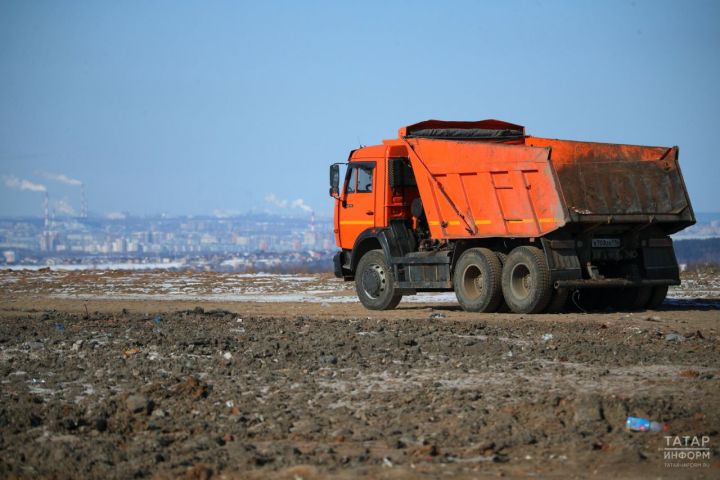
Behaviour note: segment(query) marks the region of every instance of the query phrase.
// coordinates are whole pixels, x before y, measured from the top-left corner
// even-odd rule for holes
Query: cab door
[[[344,249],[352,249],[356,239],[362,231],[375,226],[375,204],[376,178],[375,171],[376,163],[372,161],[363,161],[361,162],[351,162],[348,166],[343,193],[340,200],[339,215],[340,247]]]

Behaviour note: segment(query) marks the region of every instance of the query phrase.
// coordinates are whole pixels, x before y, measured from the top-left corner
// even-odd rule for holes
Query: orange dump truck
[[[696,222],[679,166],[677,147],[655,147],[547,139],[526,135],[522,126],[496,120],[457,122],[431,120],[400,128],[398,138],[350,152],[344,183],[340,185],[340,163],[330,166],[330,194],[335,198],[334,230],[339,252],[333,257],[336,276],[355,282],[359,299],[368,309],[394,309],[403,296],[422,292],[455,291],[459,304],[467,311],[489,312],[508,309],[519,314],[561,310],[570,298],[586,307],[651,308],[663,303],[669,285],[679,284],[679,271],[670,235]]]

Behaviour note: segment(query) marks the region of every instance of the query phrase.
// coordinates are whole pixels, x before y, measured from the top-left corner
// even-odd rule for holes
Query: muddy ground
[[[244,277],[228,289],[228,278],[211,274],[106,272],[0,272],[0,318],[0,478],[284,478],[365,477],[369,478],[586,477],[717,478],[720,474],[720,301],[715,277],[689,278],[687,284],[698,288],[674,290],[673,298],[659,311],[575,313],[553,315],[467,314],[443,296],[415,299],[390,312],[368,312],[353,301],[348,287],[327,277]],[[665,463],[665,436],[707,436],[710,459]],[[629,414],[667,423],[667,433],[636,433],[623,428]]]

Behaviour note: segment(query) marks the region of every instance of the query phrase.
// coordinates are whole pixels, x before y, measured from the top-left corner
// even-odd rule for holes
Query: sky
[[[42,215],[43,189],[47,189],[56,212],[79,213],[82,181],[91,214],[195,215],[258,211],[331,214],[332,201],[328,195],[328,164],[345,161],[350,149],[396,137],[398,127],[428,119],[469,120],[496,118],[524,125],[530,135],[581,140],[680,147],[680,162],[695,212],[720,212],[717,190],[720,180],[714,123],[720,110],[720,1],[446,1],[262,1],[0,1],[0,216]]]

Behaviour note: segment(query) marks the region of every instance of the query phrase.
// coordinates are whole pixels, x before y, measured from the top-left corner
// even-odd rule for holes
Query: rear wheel
[[[527,246],[516,247],[509,255],[502,271],[502,287],[503,295],[511,311],[518,313],[538,313],[544,310],[551,298],[552,290],[550,272],[543,251],[539,248]]]
[[[474,312],[495,312],[502,301],[501,278],[501,264],[494,252],[485,248],[473,248],[465,251],[460,257],[454,269],[453,282],[456,296],[463,310]]]
[[[651,287],[629,287],[625,288],[614,288],[607,291],[610,304],[614,308],[620,310],[636,310],[645,308],[651,296],[652,291]]]
[[[602,311],[611,308],[610,301],[610,290],[603,288],[586,288],[578,290],[577,297],[573,298],[577,303],[578,307],[583,310],[596,311]]]
[[[668,289],[668,285],[662,286],[656,286],[652,288],[652,292],[649,300],[647,304],[647,309],[656,309],[660,307],[663,303],[667,295]]]
[[[356,290],[358,297],[363,305],[367,308],[373,310],[387,310],[395,308],[401,300],[402,294],[396,294],[395,282],[393,273],[387,264],[384,254],[381,250],[371,250],[364,255],[360,260],[357,267],[355,275]]]

